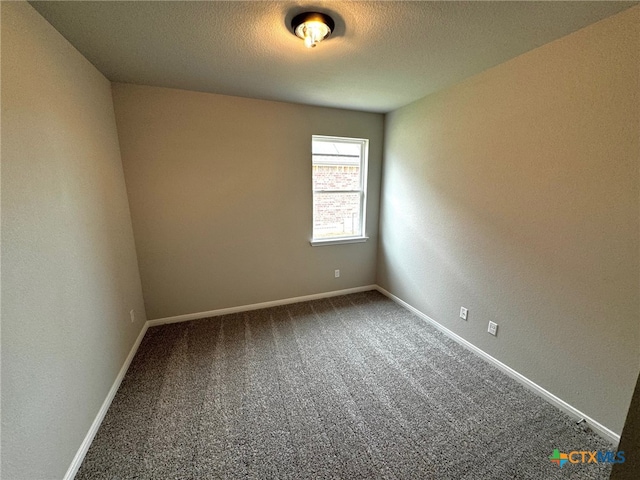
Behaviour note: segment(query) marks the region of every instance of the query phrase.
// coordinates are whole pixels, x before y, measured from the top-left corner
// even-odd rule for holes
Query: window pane
[[[360,143],[348,141],[338,141],[325,139],[313,138],[312,141],[312,150],[313,154],[345,155],[358,156],[360,155],[361,148]]]
[[[361,187],[360,162],[360,158],[344,157],[327,157],[319,155],[313,155],[313,190],[359,190]]]
[[[327,192],[318,192],[314,194],[314,225],[313,238],[328,238],[344,236],[357,236],[361,235],[360,228],[361,223],[360,218],[360,193]]]
[[[368,140],[364,139],[322,136],[312,136],[312,143],[313,224],[313,239],[320,240],[344,239],[350,237],[362,237],[364,233],[363,203],[366,196],[366,180]]]

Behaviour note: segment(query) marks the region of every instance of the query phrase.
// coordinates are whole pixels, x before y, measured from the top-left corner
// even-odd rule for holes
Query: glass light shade
[[[297,36],[303,39],[306,47],[310,48],[314,47],[327,36],[332,32],[327,25],[318,21],[310,21],[302,24],[296,28],[295,32]]]
[[[334,22],[329,16],[321,13],[313,12],[308,12],[300,14],[293,18],[291,25],[296,36],[304,40],[305,46],[309,48],[315,47],[318,43],[330,35],[334,27]]]

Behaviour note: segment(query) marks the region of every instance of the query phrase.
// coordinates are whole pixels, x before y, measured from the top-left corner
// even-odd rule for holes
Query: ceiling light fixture
[[[295,35],[303,39],[306,47],[310,48],[315,47],[321,41],[328,37],[334,29],[335,25],[333,19],[326,14],[315,12],[306,12],[296,15],[292,20],[291,25]]]

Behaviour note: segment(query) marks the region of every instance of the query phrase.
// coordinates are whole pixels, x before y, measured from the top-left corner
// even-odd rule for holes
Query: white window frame
[[[365,242],[370,238],[366,236],[366,215],[367,193],[368,165],[368,160],[369,140],[361,138],[340,137],[334,136],[312,135],[312,166],[313,164],[313,141],[324,141],[330,143],[339,143],[360,144],[360,181],[361,189],[357,190],[315,190],[313,187],[313,169],[312,172],[312,238],[310,242],[312,246],[319,246]],[[351,235],[327,238],[314,238],[313,234],[315,222],[315,205],[313,205],[316,193],[328,193],[333,192],[360,193],[360,235]]]

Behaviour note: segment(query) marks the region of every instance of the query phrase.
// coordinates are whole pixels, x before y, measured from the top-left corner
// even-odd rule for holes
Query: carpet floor
[[[466,349],[376,291],[350,295],[149,328],[77,475],[77,479],[576,479],[607,479],[611,468],[608,464],[565,464],[562,468],[548,460],[554,450],[611,450],[613,446]]]

